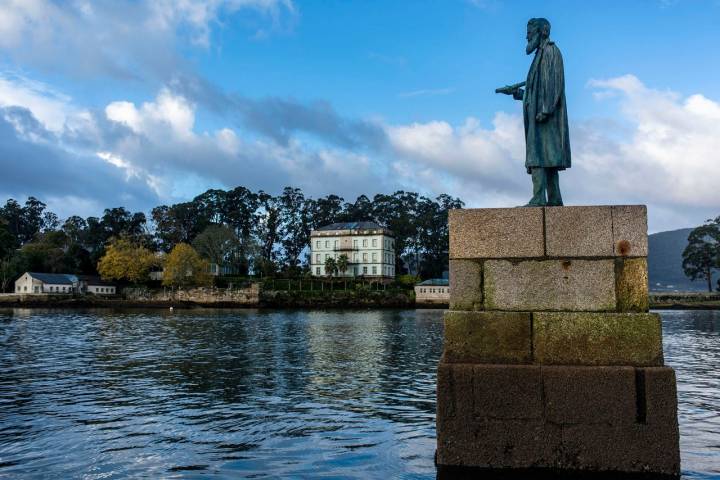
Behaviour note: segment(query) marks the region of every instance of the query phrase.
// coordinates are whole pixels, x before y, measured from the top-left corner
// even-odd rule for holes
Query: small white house
[[[111,283],[107,282],[96,276],[80,276],[80,284],[79,293],[90,293],[98,295],[114,295],[116,292],[116,286]]]
[[[25,272],[15,283],[15,293],[20,294],[64,294],[68,295],[76,293],[88,293],[110,295],[116,294],[116,286],[102,280],[98,277],[90,276],[79,276],[71,274],[57,274],[47,273]]]
[[[15,283],[15,293],[26,294],[71,294],[78,290],[79,283],[78,276],[66,274],[37,273],[33,272],[25,272]]]
[[[416,303],[421,304],[449,304],[450,292],[449,281],[446,279],[429,279],[415,286]]]

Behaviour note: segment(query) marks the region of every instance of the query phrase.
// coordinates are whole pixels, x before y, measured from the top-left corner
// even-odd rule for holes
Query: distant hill
[[[693,228],[686,228],[676,230],[656,233],[648,236],[648,264],[649,286],[651,291],[707,291],[707,286],[705,280],[691,281],[684,273],[682,267],[682,253],[687,245],[687,238]],[[712,282],[716,288],[717,271]]]

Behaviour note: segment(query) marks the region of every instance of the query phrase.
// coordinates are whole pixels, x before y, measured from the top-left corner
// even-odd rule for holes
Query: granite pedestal
[[[599,472],[679,476],[680,468],[675,372],[663,363],[661,322],[658,314],[648,313],[646,208],[642,206],[597,206],[451,210],[450,215],[450,310],[446,312],[444,352],[438,368],[437,405],[437,463],[441,472],[450,467],[483,469],[487,472],[512,471]]]

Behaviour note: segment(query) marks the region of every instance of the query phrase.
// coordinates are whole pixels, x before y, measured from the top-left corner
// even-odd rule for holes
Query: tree
[[[328,257],[325,261],[324,267],[326,275],[332,276],[336,273],[338,269],[337,264],[334,258],[332,257]]]
[[[19,277],[23,273],[28,270],[24,257],[19,253],[16,252],[0,260],[0,287],[2,292],[6,292],[11,282]]]
[[[336,262],[336,266],[338,271],[344,275],[347,270],[349,266],[349,263],[348,258],[346,254],[340,254]]]
[[[705,224],[694,229],[688,237],[688,243],[682,255],[683,259],[682,265],[685,273],[691,280],[703,278],[706,280],[709,292],[712,292],[712,274],[714,268],[720,268],[720,216],[713,220],[708,220]]]
[[[134,283],[138,283],[147,280],[150,269],[158,264],[158,260],[154,253],[144,247],[137,244],[126,238],[120,238],[112,241],[108,246],[104,255],[98,263],[97,269],[103,279],[112,280],[124,280]]]
[[[194,286],[210,285],[212,281],[209,271],[209,266],[207,261],[202,259],[198,253],[188,244],[184,243],[178,243],[167,256],[164,264],[163,281],[163,285],[170,286],[179,286],[183,287]]]
[[[296,270],[299,264],[299,259],[302,252],[309,243],[310,229],[310,214],[307,202],[301,190],[297,188],[286,187],[278,199],[281,242],[284,254],[283,259],[286,267],[291,270]]]
[[[219,266],[228,265],[234,265],[238,262],[240,243],[235,233],[231,228],[224,225],[211,225],[195,238],[192,245],[198,253],[202,257]]]
[[[334,194],[331,194],[325,197],[314,200],[308,199],[310,214],[310,222],[313,230],[323,226],[339,222],[343,220],[343,205],[344,199]]]

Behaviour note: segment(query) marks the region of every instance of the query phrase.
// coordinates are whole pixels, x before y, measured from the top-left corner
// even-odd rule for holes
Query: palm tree
[[[328,257],[325,261],[325,266],[324,264],[325,272],[328,275],[333,276],[334,274],[338,269],[337,263],[336,262],[334,258],[330,257]]]
[[[348,268],[348,259],[347,255],[343,254],[341,254],[338,258],[336,264],[338,271],[344,275]]]

